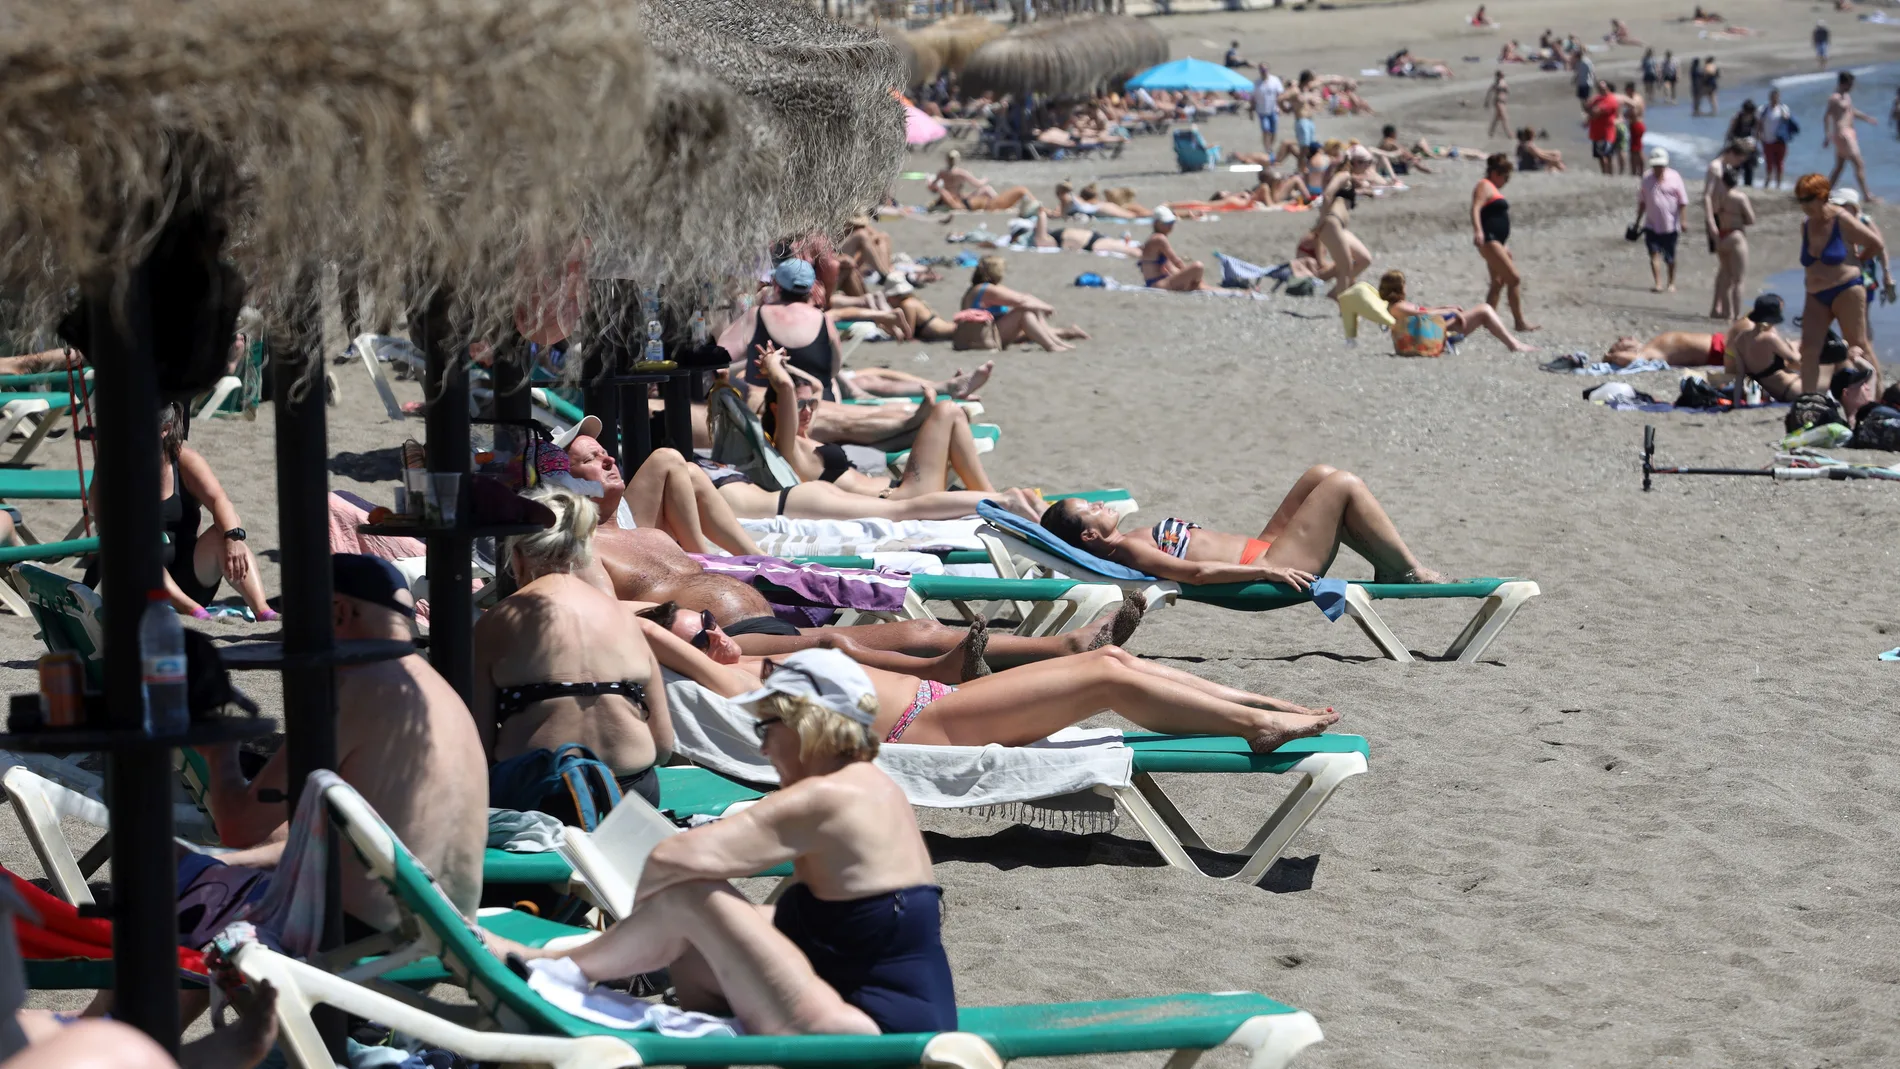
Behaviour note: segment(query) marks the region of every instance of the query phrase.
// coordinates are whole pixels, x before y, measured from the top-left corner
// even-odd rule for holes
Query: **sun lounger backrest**
[[[13,567],[12,572],[41,631],[42,639],[50,651],[72,651],[83,659],[89,685],[96,688],[103,687],[101,656],[103,648],[100,599],[89,587],[31,563],[20,563]]]
[[[1120,581],[1153,581],[1154,577],[1115,562],[1096,556],[1062,541],[1040,526],[987,502],[980,502],[977,507],[978,515],[991,525],[1066,561],[1089,573]]]

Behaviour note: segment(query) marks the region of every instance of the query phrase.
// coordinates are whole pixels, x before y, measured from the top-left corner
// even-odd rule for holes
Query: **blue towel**
[[[1882,661],[1896,662],[1900,662],[1900,647],[1896,649],[1884,652],[1878,655],[1878,659]]]
[[[1321,578],[1314,581],[1311,588],[1311,595],[1316,605],[1325,615],[1329,621],[1335,622],[1345,613],[1346,605],[1347,581],[1329,578]]]
[[[1159,581],[1155,577],[1110,560],[1096,556],[1060,540],[1040,526],[988,502],[979,502],[977,509],[979,516],[991,525],[1015,535],[1043,550],[1098,576],[1120,581]],[[1336,621],[1345,612],[1346,581],[1335,579],[1317,579],[1309,590],[1315,603],[1331,621]]]

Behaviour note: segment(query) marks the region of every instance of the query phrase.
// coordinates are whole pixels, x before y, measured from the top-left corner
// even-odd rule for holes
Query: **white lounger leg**
[[[54,429],[62,418],[68,413],[71,405],[65,404],[51,406],[43,402],[23,402],[29,404],[39,405],[38,421],[32,432],[7,463],[16,465],[25,463]],[[11,426],[6,435],[0,437],[2,441],[11,435]]]
[[[458,1053],[473,1061],[548,1066],[554,1069],[615,1069],[642,1064],[640,1057],[626,1043],[603,1035],[576,1039],[516,1035],[467,1029],[427,1012],[273,952],[253,942],[234,950],[230,959],[249,982],[268,981],[277,990],[278,1042],[290,1063],[300,1069],[332,1069],[333,1064],[309,1013],[314,1006],[325,1003],[389,1026],[430,1045]]]
[[[1300,1011],[1292,1014],[1266,1015],[1253,1018],[1241,1026],[1228,1040],[1228,1045],[1238,1045],[1251,1051],[1247,1069],[1282,1069],[1307,1047],[1322,1040],[1323,1035],[1315,1019],[1308,1012]]]
[[[1006,1063],[985,1041],[976,1036],[965,1033],[942,1033],[935,1036],[925,1045],[920,1064],[925,1069],[1002,1069]]]
[[[243,381],[235,376],[227,375],[220,378],[209,393],[206,400],[194,417],[201,420],[208,419],[218,411],[232,393],[242,389]]]
[[[1244,859],[1241,869],[1229,876],[1217,877],[1201,868],[1188,853],[1189,849],[1214,850],[1185,818],[1152,776],[1137,772],[1130,788],[1111,791],[1169,864],[1213,878],[1255,884],[1345,780],[1368,771],[1363,754],[1311,754],[1288,771],[1301,778],[1243,848],[1227,856]]]
[[[1346,610],[1369,638],[1391,659],[1401,662],[1410,662],[1414,660],[1406,646],[1387,625],[1373,607],[1371,598],[1360,585],[1348,584],[1346,598]]]
[[[1537,583],[1528,580],[1503,583],[1485,600],[1463,631],[1447,650],[1445,656],[1466,664],[1478,660],[1516,613],[1529,599],[1540,595],[1541,591]]]

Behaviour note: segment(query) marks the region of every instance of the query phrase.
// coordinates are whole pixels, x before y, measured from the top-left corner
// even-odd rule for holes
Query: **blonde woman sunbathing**
[[[865,666],[881,707],[870,727],[873,735],[884,743],[967,746],[1028,745],[1109,709],[1147,730],[1167,733],[1224,735],[1246,739],[1255,752],[1269,752],[1294,739],[1320,734],[1339,718],[1332,710],[1313,710],[1286,701],[1224,686],[1134,656],[1112,644],[1086,652],[1006,669],[952,686],[909,674]],[[652,620],[641,620],[643,632],[662,665],[729,699],[753,691],[776,664],[772,659],[742,656],[722,645],[717,660]]]
[[[1376,582],[1437,583],[1446,581],[1443,575],[1425,567],[1405,544],[1385,511],[1359,476],[1325,465],[1308,468],[1285,497],[1257,538],[1210,529],[1172,516],[1151,527],[1125,533],[1118,531],[1119,513],[1104,505],[1067,498],[1050,505],[1041,517],[1042,526],[1062,541],[1085,551],[1161,578],[1192,584],[1259,582],[1281,583],[1303,591],[1330,567],[1342,543],[1374,565]]]

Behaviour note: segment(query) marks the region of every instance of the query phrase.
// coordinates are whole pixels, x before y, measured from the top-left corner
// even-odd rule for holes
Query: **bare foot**
[[[990,500],[1007,511],[1032,521],[1037,521],[1041,518],[1027,492],[1018,489],[1008,489],[997,492]]]
[[[1441,573],[1423,566],[1396,573],[1376,574],[1373,582],[1399,584],[1431,584],[1444,583],[1450,581]]]
[[[1665,292],[1669,293],[1673,293],[1677,292],[1677,288],[1675,284],[1671,282],[1666,288]]]
[[[1515,353],[1535,353],[1541,351],[1539,347],[1533,346],[1520,342],[1509,350]]]
[[[977,393],[988,380],[994,368],[994,361],[985,361],[972,372],[966,373],[960,369],[946,384],[951,397],[967,400],[978,400]]]
[[[1077,654],[1100,648],[1107,645],[1121,645],[1131,638],[1144,616],[1147,605],[1144,595],[1136,594],[1127,595],[1115,613],[1101,619],[1092,626],[1078,628],[1063,635],[1066,654]]]
[[[962,656],[960,683],[992,674],[984,656],[988,637],[986,617],[979,615],[971,623],[963,640],[959,645]]]
[[[1078,325],[1072,324],[1067,328],[1057,332],[1058,337],[1068,340],[1091,340],[1091,335]]]
[[[1515,333],[1531,333],[1543,329],[1541,325],[1531,324],[1526,324],[1519,322],[1512,327]]]
[[[1258,753],[1269,753],[1292,740],[1321,734],[1339,719],[1338,714],[1328,710],[1310,716],[1276,711],[1262,711],[1263,723],[1249,740],[1250,749]]]
[[[1654,293],[1660,293],[1664,292],[1663,287],[1659,285],[1653,285],[1651,292]]]
[[[229,1025],[217,1027],[208,1035],[183,1045],[179,1053],[179,1064],[185,1069],[248,1069],[259,1064],[269,1054],[277,1039],[277,1022],[275,1011],[278,994],[270,982],[261,980],[251,987],[236,986],[228,990],[228,1000],[237,1014],[237,1020]]]

